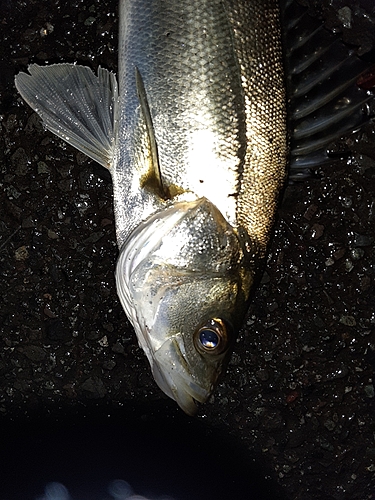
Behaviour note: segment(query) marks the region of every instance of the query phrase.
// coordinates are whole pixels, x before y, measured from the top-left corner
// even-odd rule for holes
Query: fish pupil
[[[199,339],[203,348],[210,350],[215,348],[218,346],[219,342],[219,338],[218,334],[214,331],[210,329],[202,329],[199,334]]]

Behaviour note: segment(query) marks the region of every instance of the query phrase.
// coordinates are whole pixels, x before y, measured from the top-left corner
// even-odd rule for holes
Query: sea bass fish
[[[89,68],[68,64],[45,66],[29,65],[28,72],[16,75],[16,86],[22,97],[42,117],[45,127],[110,170],[113,182],[116,229],[119,252],[116,274],[117,291],[123,307],[149,360],[154,377],[160,388],[188,414],[196,413],[197,402],[204,403],[213,391],[230,355],[234,340],[243,320],[257,269],[265,255],[279,195],[285,179],[288,151],[285,91],[278,2],[274,0],[120,0],[118,81],[112,73],[100,68],[97,77]]]

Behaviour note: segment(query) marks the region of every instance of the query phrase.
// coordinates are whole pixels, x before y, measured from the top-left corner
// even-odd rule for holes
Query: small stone
[[[335,366],[332,370],[326,373],[326,380],[332,380],[341,379],[345,378],[348,374],[349,372],[348,368],[345,364],[341,363],[340,364],[339,366]]]
[[[104,227],[105,227],[112,224],[113,222],[113,221],[107,218],[105,218],[101,220],[101,226]]]
[[[335,428],[336,424],[332,420],[328,419],[324,422],[324,427],[325,427],[330,431],[331,431]]]
[[[63,386],[63,388],[65,391],[67,397],[71,399],[75,398],[77,396],[74,385],[73,383],[68,383]]]
[[[345,248],[341,248],[337,250],[332,254],[332,255],[335,261],[336,261],[342,258],[344,255],[346,251]]]
[[[99,231],[100,232],[94,232],[88,237],[84,240],[83,241],[84,244],[96,243],[98,241],[104,236],[104,233]]]
[[[34,362],[40,362],[44,360],[46,356],[46,353],[44,349],[38,346],[33,345],[29,345],[27,346],[21,347],[20,346],[19,351],[23,354],[29,359]]]
[[[296,399],[298,399],[300,395],[299,391],[295,390],[294,390],[288,394],[286,398],[286,402],[289,404],[293,403]]]
[[[319,208],[315,205],[313,204],[308,207],[303,216],[306,220],[311,220],[313,216],[314,216],[318,209]]]
[[[58,234],[53,231],[53,230],[48,229],[47,234],[49,239],[55,240],[59,238]]]
[[[350,251],[351,258],[356,261],[361,259],[364,255],[365,252],[364,251],[362,248],[355,248]]]
[[[54,27],[51,23],[47,22],[45,26],[39,30],[41,31],[39,32],[42,37],[44,37],[53,32],[54,31]]]
[[[57,183],[58,188],[63,192],[70,192],[72,189],[73,181],[70,179],[63,179]]]
[[[267,381],[269,378],[269,373],[268,371],[264,369],[261,369],[256,372],[256,376],[259,380],[263,381]]]
[[[345,267],[346,271],[351,272],[353,270],[354,266],[351,260],[350,259],[346,259],[345,262]]]
[[[375,393],[373,384],[369,384],[365,386],[364,387],[364,391],[366,395],[366,397],[370,398],[374,398]]]
[[[82,383],[80,387],[82,391],[86,393],[87,397],[90,399],[100,399],[104,397],[108,393],[103,382],[99,377],[93,376],[95,377],[90,377]]]
[[[24,149],[20,147],[15,152],[12,156],[11,159],[12,164],[14,167],[16,175],[21,176],[25,176],[28,172],[29,171],[28,164],[28,159],[26,155],[26,153]]]
[[[316,223],[312,225],[311,232],[311,238],[315,240],[318,240],[323,234],[325,229],[323,225]]]
[[[21,246],[15,250],[15,259],[18,261],[23,261],[27,259],[28,259],[29,255],[26,246]]]
[[[5,191],[7,195],[10,200],[14,199],[18,199],[21,195],[21,194],[12,184],[5,189]]]
[[[89,17],[84,21],[84,25],[87,26],[91,26],[96,20],[96,18],[91,16]]]
[[[100,339],[99,340],[98,342],[100,346],[104,347],[108,347],[109,345],[107,336],[106,335],[104,336]]]
[[[349,29],[352,27],[352,14],[351,9],[347,6],[345,6],[338,10],[338,17],[342,24],[344,28]]]
[[[343,315],[342,317],[341,315],[339,322],[344,325],[352,327],[356,325],[356,321],[354,317],[349,315]]]
[[[278,309],[279,305],[278,307],[277,301],[276,303],[275,301],[273,302],[272,303],[268,305],[268,308],[269,312],[273,312]]]
[[[9,118],[4,122],[3,123],[4,126],[8,133],[9,132],[10,132],[16,127],[17,123],[17,117],[15,114],[11,114],[7,117]]]
[[[121,344],[117,342],[112,347],[112,351],[118,354],[124,354],[124,348]]]
[[[103,363],[103,368],[110,371],[111,370],[116,366],[116,362],[113,360],[109,360]]]
[[[241,363],[241,358],[237,353],[233,353],[230,360],[229,364],[232,366],[239,366]]]
[[[32,217],[33,216],[30,216],[23,219],[21,224],[22,228],[31,228],[35,226],[35,222]]]
[[[46,174],[50,173],[50,170],[48,166],[45,162],[41,161],[39,161],[37,165],[37,170],[38,174]]]
[[[34,132],[36,130],[42,131],[43,127],[41,119],[37,113],[32,113],[29,118],[25,127],[25,132],[30,133]],[[42,140],[42,146],[44,145]]]
[[[363,235],[356,233],[355,236],[353,243],[353,246],[357,247],[361,247],[368,246],[372,245],[374,238],[368,235]]]
[[[55,318],[57,317],[55,313],[52,311],[51,310],[48,306],[46,306],[43,311],[45,315],[49,318]]]

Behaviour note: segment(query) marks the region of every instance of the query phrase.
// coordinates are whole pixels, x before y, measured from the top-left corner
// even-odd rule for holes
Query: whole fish
[[[256,270],[265,254],[279,193],[285,177],[287,158],[286,107],[278,3],[274,0],[184,0],[120,0],[118,89],[115,75],[99,67],[98,78],[87,67],[65,64],[43,67],[31,65],[28,74],[20,73],[16,78],[16,86],[21,95],[42,118],[47,128],[109,169],[113,180],[117,238],[120,251],[116,272],[118,296],[149,360],[155,380],[163,391],[177,402],[186,413],[195,414],[197,402],[205,402],[212,392],[230,353],[236,333],[243,320]]]
[[[157,385],[188,414],[196,413],[197,402],[204,403],[212,392],[229,358],[236,334],[243,320],[255,276],[265,255],[280,191],[285,180],[288,155],[286,94],[281,41],[279,4],[277,0],[120,0],[118,81],[112,73],[100,68],[97,76],[88,68],[76,65],[29,66],[29,74],[21,73],[16,76],[16,87],[24,99],[42,118],[47,128],[107,168],[112,174],[117,238],[120,253],[116,270],[117,291],[125,311],[149,360]]]

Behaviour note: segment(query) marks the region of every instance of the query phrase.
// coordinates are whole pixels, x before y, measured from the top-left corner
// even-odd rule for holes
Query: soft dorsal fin
[[[112,167],[117,134],[118,94],[116,76],[112,73],[99,67],[97,77],[90,68],[71,64],[57,64],[43,67],[33,64],[28,67],[29,74],[20,72],[15,79],[15,86],[23,98],[41,117],[46,128],[103,166],[108,168]]]
[[[148,103],[147,96],[142,77],[137,67],[135,69],[136,87],[143,117],[145,121],[149,142],[152,167],[152,172],[150,172],[150,180],[156,190],[158,195],[163,199],[168,199],[169,197],[167,190],[163,183],[160,166],[157,146],[150,108]]]

